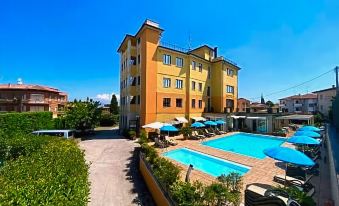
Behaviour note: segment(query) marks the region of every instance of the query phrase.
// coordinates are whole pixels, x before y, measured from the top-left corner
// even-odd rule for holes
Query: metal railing
[[[160,44],[160,46],[164,47],[178,51],[186,53],[190,51],[189,49],[181,47],[178,46],[173,44],[161,41]]]

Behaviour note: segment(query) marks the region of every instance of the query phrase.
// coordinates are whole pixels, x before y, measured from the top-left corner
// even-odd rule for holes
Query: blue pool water
[[[267,148],[279,146],[285,141],[281,138],[279,138],[272,136],[267,136],[245,133],[236,134],[217,139],[208,141],[202,143],[203,145],[211,147],[229,152],[232,152],[260,159],[263,159],[267,156],[262,152]]]
[[[184,148],[181,148],[164,153],[164,156],[170,158],[179,162],[186,165],[192,164],[194,169],[202,171],[215,177],[217,177],[223,174],[227,175],[232,172],[238,173],[242,175],[248,172],[249,168],[245,166],[218,158],[198,152]]]

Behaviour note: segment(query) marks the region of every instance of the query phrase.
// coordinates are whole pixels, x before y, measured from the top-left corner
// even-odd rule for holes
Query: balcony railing
[[[304,105],[300,103],[296,103],[295,102],[294,107],[302,107]]]
[[[180,47],[176,45],[165,42],[162,42],[161,40],[160,45],[161,46],[171,49],[182,52],[186,53],[190,51],[190,50],[186,48]]]

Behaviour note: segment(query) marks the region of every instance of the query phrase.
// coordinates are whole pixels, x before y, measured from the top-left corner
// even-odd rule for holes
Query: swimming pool
[[[202,143],[203,145],[222,150],[229,152],[232,152],[260,159],[263,159],[267,156],[262,152],[267,148],[271,147],[280,146],[284,141],[284,139],[271,136],[258,135],[254,134],[244,133],[238,133],[236,134],[217,139],[208,141]]]
[[[208,174],[212,176],[217,177],[223,174],[227,175],[232,172],[235,172],[243,175],[248,172],[250,168],[243,165],[228,161],[218,158],[205,154],[185,148],[181,148],[167,152],[163,154],[164,156],[179,162],[185,165],[188,165],[192,164],[194,169],[199,170]]]

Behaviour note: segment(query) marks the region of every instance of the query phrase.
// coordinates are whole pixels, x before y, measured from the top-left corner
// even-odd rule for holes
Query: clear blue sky
[[[147,18],[157,21],[165,31],[162,40],[187,48],[190,33],[192,46],[206,44],[219,47],[219,54],[236,61],[242,68],[239,75],[239,96],[249,98],[256,97],[289,87],[312,78],[329,70],[339,63],[339,1],[324,0],[299,0],[269,1],[265,0],[247,1],[188,1],[146,2],[130,0],[126,1],[98,0],[63,0],[55,1],[37,0],[27,1],[5,0],[0,2],[0,83],[15,83],[17,78],[21,77],[25,83],[41,84],[56,87],[69,93],[71,99],[76,98],[95,97],[101,94],[119,93],[119,68],[117,48],[126,33],[135,34],[142,22]],[[325,88],[334,84],[334,72],[303,86],[266,98],[274,100],[284,96]]]

